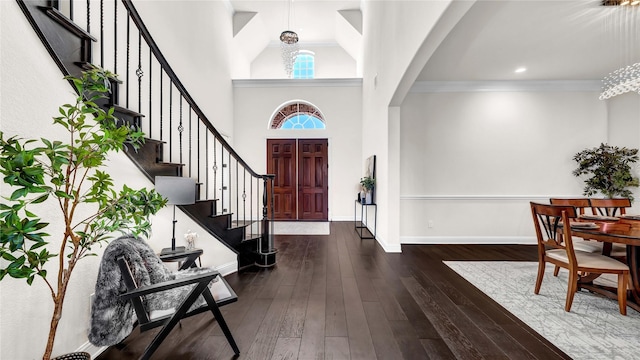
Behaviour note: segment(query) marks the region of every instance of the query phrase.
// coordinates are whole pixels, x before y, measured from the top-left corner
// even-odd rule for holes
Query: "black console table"
[[[364,205],[360,200],[355,200],[354,209],[354,225],[356,233],[359,235],[360,239],[375,239],[376,235],[377,221],[377,204],[373,203],[369,204],[365,203]],[[369,207],[373,207],[374,216],[373,219],[374,221],[373,234],[367,226],[368,216]],[[358,221],[357,216],[357,210],[359,205],[360,207],[360,221]]]

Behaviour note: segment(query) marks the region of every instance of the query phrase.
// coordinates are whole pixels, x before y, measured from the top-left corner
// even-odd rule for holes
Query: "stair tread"
[[[78,36],[82,38],[89,39],[92,41],[97,42],[97,39],[85,30],[76,24],[70,19],[62,13],[56,8],[52,6],[38,6],[41,10],[45,12],[51,18],[64,27]]]
[[[145,142],[150,142],[157,143],[166,144],[166,141],[149,138],[146,138],[145,136]]]
[[[117,104],[112,104],[114,105],[111,105],[116,111],[130,115],[135,116],[145,117],[145,115],[137,112],[133,110],[121,106]]]
[[[181,163],[159,162],[157,162],[156,165],[165,166],[178,166],[182,167],[185,165]]]

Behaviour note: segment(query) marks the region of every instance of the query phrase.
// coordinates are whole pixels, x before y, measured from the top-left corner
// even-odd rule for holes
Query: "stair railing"
[[[258,260],[256,265],[266,267],[275,264],[275,251],[273,241],[273,175],[257,174],[229,144],[223,134],[219,133],[191,96],[172,68],[154,40],[131,0],[49,0],[48,4],[94,37],[89,61],[118,74],[119,90],[114,102],[139,114],[139,124],[147,137],[165,142],[159,161],[183,164],[181,175],[195,178],[200,185],[199,200],[215,199],[214,212],[221,214],[231,214],[232,226],[246,226],[246,238],[258,238]]]

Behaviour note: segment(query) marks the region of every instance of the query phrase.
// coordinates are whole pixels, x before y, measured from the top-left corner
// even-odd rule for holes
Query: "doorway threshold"
[[[318,221],[274,221],[274,234],[279,235],[330,235],[330,222]]]

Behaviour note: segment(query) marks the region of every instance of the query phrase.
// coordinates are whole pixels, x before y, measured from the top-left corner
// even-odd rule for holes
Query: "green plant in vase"
[[[11,278],[25,279],[30,286],[37,277],[41,279],[49,289],[54,306],[48,339],[43,359],[50,359],[71,275],[79,260],[92,255],[94,246],[108,242],[116,231],[148,236],[151,226],[149,218],[165,206],[166,200],[154,190],[141,189],[137,190],[124,186],[118,192],[110,175],[102,170],[109,154],[124,149],[125,144],[137,149],[144,141],[144,133],[118,124],[111,107],[107,112],[95,103],[109,92],[109,79],[115,75],[98,68],[86,71],[81,77],[65,77],[74,85],[78,95],[73,104],[65,104],[59,107],[59,116],[53,119],[54,125],[65,127],[68,137],[65,142],[54,139],[21,139],[14,136],[8,138],[0,131],[0,168],[5,186],[11,187],[12,193],[0,202],[0,255],[3,261],[0,271],[0,280]],[[54,202],[59,210],[58,214],[47,214],[48,218],[60,222],[64,231],[55,242],[46,240],[50,235],[44,232],[49,224],[34,213],[43,202]],[[49,274],[44,266],[50,261],[57,261],[56,274]]]
[[[576,154],[572,159],[578,163],[578,167],[573,171],[573,175],[577,177],[584,175],[588,177],[584,180],[585,185],[583,193],[586,196],[592,196],[600,193],[608,198],[619,197],[623,197],[633,199],[632,193],[629,187],[636,187],[640,186],[638,178],[633,175],[631,165],[639,160],[638,153],[638,149],[629,149],[625,147],[621,148],[602,143],[599,147],[584,150]]]
[[[367,204],[371,204],[372,202],[372,191],[375,185],[375,179],[371,177],[367,176],[368,177],[362,177],[360,183],[365,194],[365,198],[361,198],[362,203]]]

